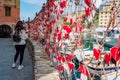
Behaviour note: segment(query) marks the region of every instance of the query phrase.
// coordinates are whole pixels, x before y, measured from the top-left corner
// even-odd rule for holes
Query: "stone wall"
[[[50,59],[49,58],[46,54],[42,45],[37,43],[37,42],[31,39],[27,40],[27,46],[30,54],[33,61],[34,66],[33,67],[34,76],[34,80],[59,80],[59,76],[58,72],[53,68],[55,67],[50,67],[49,62],[50,64]]]

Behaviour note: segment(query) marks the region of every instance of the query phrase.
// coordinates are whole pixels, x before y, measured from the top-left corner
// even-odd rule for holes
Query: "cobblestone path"
[[[13,45],[12,39],[8,38],[0,38],[0,80],[33,80],[33,75],[32,62],[31,57],[30,57],[27,49],[25,49],[25,53],[23,62],[24,68],[22,70],[18,70],[17,67],[15,69],[11,69],[13,68],[11,67],[13,62],[13,58],[15,54],[15,49]],[[19,58],[17,62],[18,63],[19,63]],[[18,64],[16,65],[18,66]]]

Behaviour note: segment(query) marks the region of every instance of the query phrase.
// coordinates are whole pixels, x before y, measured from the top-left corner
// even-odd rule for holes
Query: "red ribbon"
[[[86,6],[91,7],[91,0],[84,0],[84,2],[88,5]]]
[[[86,16],[87,18],[90,14],[91,10],[90,8],[86,8],[85,11]]]
[[[105,54],[104,57],[105,62],[108,64],[110,63],[110,54]]]
[[[71,71],[75,66],[73,62],[68,62],[68,66]]]
[[[88,77],[89,77],[89,73],[87,68],[83,65],[80,65],[78,69],[80,73],[81,73],[87,76]]]
[[[101,50],[99,49],[94,48],[93,51],[96,61],[97,60],[100,58]]]

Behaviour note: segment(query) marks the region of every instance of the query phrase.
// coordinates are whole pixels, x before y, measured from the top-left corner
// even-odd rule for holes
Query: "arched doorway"
[[[0,37],[6,38],[10,37],[10,36],[12,32],[12,30],[10,26],[8,25],[0,25]]]

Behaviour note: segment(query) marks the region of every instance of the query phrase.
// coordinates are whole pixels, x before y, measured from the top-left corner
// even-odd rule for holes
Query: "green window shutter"
[[[11,16],[11,7],[5,7],[5,16]]]

